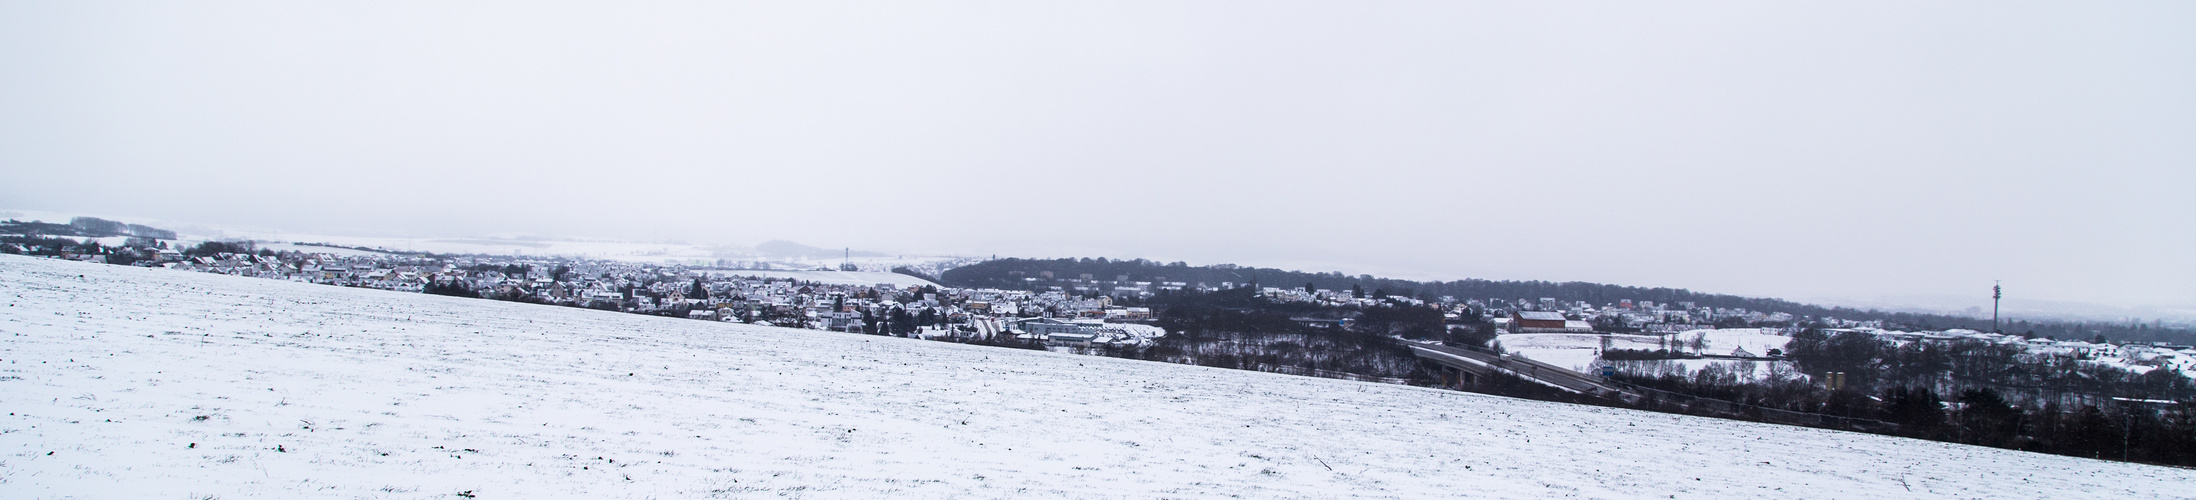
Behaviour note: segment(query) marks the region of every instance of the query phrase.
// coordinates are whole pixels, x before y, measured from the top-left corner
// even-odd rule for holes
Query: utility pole
[[[1999,303],[2002,297],[2002,281],[1994,281],[1993,292],[1993,333],[2003,333],[2000,331],[1999,312]]]

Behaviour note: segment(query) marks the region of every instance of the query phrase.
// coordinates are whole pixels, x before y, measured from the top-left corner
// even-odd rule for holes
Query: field
[[[1859,434],[1510,399],[1437,390],[881,337],[783,329],[0,255],[0,451],[0,498],[687,498],[1064,497],[1077,498],[1275,497],[1706,498],[2185,498],[2196,472]]]

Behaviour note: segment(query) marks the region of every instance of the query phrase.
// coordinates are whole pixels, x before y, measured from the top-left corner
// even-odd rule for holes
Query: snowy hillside
[[[0,439],[0,498],[474,498],[944,497],[1364,497],[2156,498],[2185,496],[2196,472],[1858,434],[1536,402],[1425,389],[870,336],[793,330],[0,255]]]

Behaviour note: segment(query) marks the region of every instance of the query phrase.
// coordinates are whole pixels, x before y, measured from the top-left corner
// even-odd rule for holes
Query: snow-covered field
[[[1555,333],[1551,334],[1506,334],[1497,336],[1497,343],[1504,352],[1512,353],[1546,363],[1583,372],[1596,359],[1604,337],[1612,343],[1610,347],[1618,349],[1654,350],[1663,348],[1662,338],[1650,335],[1619,335]]]
[[[2167,498],[2187,496],[2196,472],[1839,432],[1536,402],[1426,389],[891,338],[783,329],[0,255],[0,449],[0,498],[455,498],[460,492],[475,498],[944,497],[1091,497],[1910,498]]]
[[[1699,353],[1715,355],[1733,355],[1736,351],[1741,349],[1754,356],[1763,356],[1771,349],[1784,350],[1791,339],[1785,336],[1774,333],[1775,329],[1753,328],[1728,328],[1722,329],[1688,331],[1675,335],[1674,340],[1689,341],[1697,337],[1701,338],[1703,345]]]
[[[1595,334],[1587,333],[1509,334],[1498,336],[1497,342],[1505,351],[1554,365],[1585,372],[1597,358],[1604,336],[1611,342],[1610,348],[1641,350],[1669,349],[1692,352],[1690,341],[1698,337],[1702,342],[1700,353],[1715,355],[1732,355],[1738,348],[1754,356],[1764,355],[1771,348],[1782,349],[1791,338],[1769,333],[1757,328],[1696,330],[1670,335]],[[1710,360],[1682,360],[1677,362],[1695,370],[1707,364],[1733,362]]]

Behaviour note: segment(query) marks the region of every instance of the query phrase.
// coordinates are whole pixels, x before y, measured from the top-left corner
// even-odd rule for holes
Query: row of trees
[[[1148,301],[1158,312],[1154,325],[1167,329],[1169,334],[1146,348],[1105,352],[1120,357],[1219,367],[1256,370],[1289,367],[1392,378],[1423,379],[1414,354],[1386,336],[1398,331],[1430,336],[1442,335],[1440,311],[1421,307],[1419,311],[1371,307],[1362,312],[1292,303],[1274,303],[1258,298],[1248,288],[1208,293],[1185,292],[1159,294]]]
[[[1895,342],[1863,332],[1829,332],[1811,327],[1796,334],[1786,346],[1795,371],[1774,363],[1759,369],[1754,363],[1714,364],[1693,372],[1646,352],[1613,352],[1603,356],[1620,368],[1619,380],[1653,389],[1735,403],[1749,407],[1819,414],[1886,423],[1884,427],[1855,429],[1886,432],[1910,437],[2069,455],[2177,465],[2196,465],[2196,385],[2174,370],[2158,369],[2141,373],[2060,356],[2030,355],[2024,348],[1976,341],[1932,342]],[[1833,389],[1821,383],[1840,373],[1844,386]],[[1744,411],[1719,416],[1749,418]]]
[[[1971,340],[1894,342],[1873,334],[1851,331],[1831,333],[1813,327],[1797,332],[1787,346],[1787,355],[1802,372],[1813,375],[1835,372],[1844,373],[1849,387],[1867,390],[1883,390],[1895,387],[1913,387],[1950,395],[1981,387],[2023,396],[2034,403],[2093,404],[2110,397],[2171,398],[2196,398],[2196,385],[2173,370],[2158,369],[2140,373],[2101,364],[2083,362],[2071,356],[2030,355],[2025,347]]]
[[[178,237],[173,231],[135,224],[131,224],[91,217],[75,217],[67,224],[60,224],[31,221],[8,220],[0,222],[0,234],[14,234],[38,236],[92,237],[129,236],[172,240]]]

